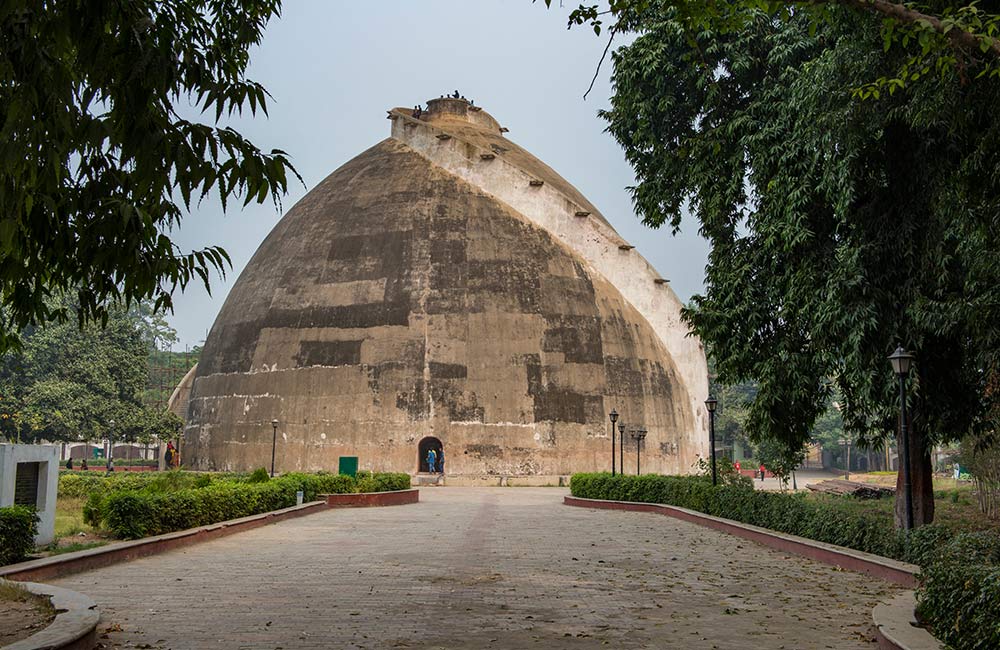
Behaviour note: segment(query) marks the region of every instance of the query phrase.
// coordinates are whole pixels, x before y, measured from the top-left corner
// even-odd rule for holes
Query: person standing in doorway
[[[444,456],[443,449],[438,451],[437,465],[439,473],[443,475],[444,473]]]
[[[436,472],[436,460],[437,456],[434,449],[429,449],[427,457],[428,470],[431,474]]]

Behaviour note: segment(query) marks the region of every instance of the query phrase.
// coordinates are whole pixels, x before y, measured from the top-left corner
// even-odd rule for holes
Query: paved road
[[[805,491],[807,485],[820,482],[831,479],[844,478],[844,473],[828,470],[801,470],[796,472],[795,480],[795,484],[800,491]],[[791,489],[793,486],[793,481],[789,480],[788,484],[783,486],[779,480],[775,478],[767,478],[763,481],[754,478],[754,485],[756,489],[761,489],[775,491],[786,489]]]
[[[767,648],[874,648],[869,620],[872,605],[895,590],[886,583],[779,553],[712,530],[652,514],[591,510],[560,505],[564,490],[553,488],[434,488],[422,490],[420,504],[393,508],[327,511],[164,554],[59,580],[54,583],[92,595],[104,610],[101,631],[111,630],[103,642],[109,647],[193,649],[396,648]]]

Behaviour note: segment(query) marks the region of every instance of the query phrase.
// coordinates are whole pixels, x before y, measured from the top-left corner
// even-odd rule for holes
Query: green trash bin
[[[359,461],[358,457],[354,456],[341,456],[339,459],[339,474],[344,475],[348,475],[352,477],[356,477],[358,471]]]

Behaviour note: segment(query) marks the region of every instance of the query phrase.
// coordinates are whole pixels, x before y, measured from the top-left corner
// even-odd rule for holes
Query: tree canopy
[[[0,429],[7,439],[25,441],[76,441],[107,436],[113,420],[115,439],[148,441],[155,436],[165,436],[175,433],[180,422],[172,413],[143,404],[140,398],[147,385],[149,355],[154,342],[151,338],[151,323],[139,308],[128,309],[111,308],[105,327],[91,324],[81,329],[75,321],[25,329],[18,350],[11,350],[0,356]],[[72,311],[76,308],[70,299],[63,298],[60,304],[51,306]]]
[[[932,71],[956,71],[964,81],[970,72],[977,76],[1000,76],[1000,15],[995,2],[946,2],[939,0],[903,3],[889,0],[728,0],[713,2],[694,0],[607,0],[601,4],[581,4],[569,14],[569,26],[589,24],[599,36],[608,18],[611,22],[611,41],[616,33],[634,30],[650,13],[670,11],[674,22],[690,35],[710,33],[717,35],[740,33],[762,12],[779,21],[807,21],[811,32],[837,22],[843,11],[847,10],[866,17],[869,26],[878,22],[884,49],[898,44],[908,53],[893,73],[881,76],[868,84],[862,95],[878,94],[881,87],[891,92]],[[546,6],[551,6],[551,0],[545,0]]]
[[[615,52],[611,109],[602,113],[635,170],[638,182],[632,190],[636,210],[647,225],[680,227],[683,211],[690,210],[711,245],[705,292],[685,315],[715,354],[720,382],[760,381],[746,420],[755,438],[783,440],[793,449],[805,442],[834,390],[839,391],[845,427],[864,443],[877,441],[896,429],[899,394],[886,357],[900,343],[918,354],[911,401],[915,473],[929,479],[928,444],[990,427],[987,380],[997,372],[1000,260],[996,247],[1000,231],[997,111],[1000,83],[988,78],[969,83],[959,65],[911,80],[894,92],[861,97],[857,91],[873,78],[894,75],[911,57],[904,48],[886,48],[881,24],[850,8],[829,6],[820,25],[807,13],[755,11],[731,30],[690,32],[673,2],[650,2],[644,11],[629,15],[625,26],[637,33],[633,43]]]
[[[184,253],[171,241],[168,233],[197,202],[209,196],[250,202],[279,201],[287,188],[288,173],[295,174],[284,151],[263,152],[221,120],[244,109],[266,111],[267,92],[245,76],[251,49],[260,42],[265,25],[280,12],[280,0],[8,0],[0,4],[0,229],[0,352],[16,344],[19,330],[70,316],[64,305],[48,298],[64,291],[74,291],[80,321],[107,321],[113,304],[149,300],[157,311],[171,308],[171,292],[198,278],[208,286],[211,271],[225,272],[230,258],[219,247]],[[209,116],[208,124],[182,119],[175,106],[185,101]]]

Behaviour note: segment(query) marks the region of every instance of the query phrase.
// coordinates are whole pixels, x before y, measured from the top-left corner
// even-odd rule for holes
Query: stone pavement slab
[[[600,511],[562,506],[563,488],[438,488],[422,490],[420,504],[396,508],[326,511],[156,556],[51,581],[94,597],[104,614],[101,626],[107,647],[192,649],[401,648],[768,648],[874,648],[870,609],[899,590],[886,583],[785,554],[696,525],[643,513]]]

